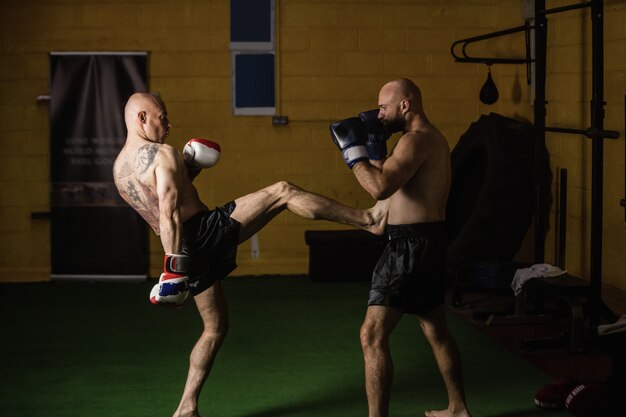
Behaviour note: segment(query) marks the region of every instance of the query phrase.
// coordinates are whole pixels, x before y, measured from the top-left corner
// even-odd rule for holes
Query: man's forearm
[[[180,219],[171,219],[168,221],[161,221],[161,242],[165,253],[176,254],[180,254],[182,247],[181,241],[182,227]]]
[[[358,182],[364,189],[367,192],[376,200],[385,200],[388,196],[383,195],[382,176],[382,163],[380,168],[366,161],[361,161],[354,165],[352,169]]]

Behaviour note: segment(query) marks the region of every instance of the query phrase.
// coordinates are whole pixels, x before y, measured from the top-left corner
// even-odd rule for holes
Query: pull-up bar
[[[592,1],[588,1],[586,2],[558,7],[550,9],[540,10],[537,11],[538,14],[546,15],[556,13],[572,10],[584,8],[593,6],[592,5]]]
[[[531,26],[527,21],[525,25],[499,31],[483,35],[468,38],[456,41],[451,46],[450,51],[456,62],[473,63],[483,63],[488,65],[495,64],[521,64],[533,62],[534,60],[530,58],[530,52],[529,31],[535,26]],[[467,56],[466,49],[469,44],[514,33],[522,32],[523,30],[525,32],[526,48],[526,58],[498,58],[476,57]],[[455,50],[459,44],[462,44],[461,52],[463,56],[456,55]]]
[[[452,45],[450,51],[456,62],[493,64],[526,64],[536,61],[530,57],[530,45],[529,34],[530,30],[536,27],[531,25],[527,20],[524,25],[489,33],[455,41]],[[477,57],[471,57],[467,55],[466,50],[469,44],[485,40],[499,37],[515,33],[521,32],[525,32],[526,58],[499,58]],[[536,14],[541,16],[573,10],[591,7],[592,3],[590,0],[582,3],[542,10],[538,10]],[[462,44],[461,51],[462,56],[457,55],[455,49]]]
[[[615,139],[619,139],[619,132],[616,131],[604,130],[592,127],[583,130],[581,129],[561,128],[555,127],[546,127],[543,131],[553,132],[575,134],[580,134],[592,139],[600,138]]]

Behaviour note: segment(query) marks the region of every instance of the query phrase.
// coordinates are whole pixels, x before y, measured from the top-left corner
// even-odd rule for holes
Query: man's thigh
[[[237,220],[241,225],[239,236],[239,243],[243,242],[259,231],[278,214],[284,209],[284,204],[282,204],[277,183],[261,190],[246,195],[238,198],[235,201],[236,206],[234,210],[231,214],[231,218]]]

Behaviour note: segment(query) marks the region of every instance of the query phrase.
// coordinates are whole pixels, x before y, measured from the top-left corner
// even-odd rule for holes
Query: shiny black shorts
[[[406,313],[423,314],[444,303],[445,294],[445,278],[447,243],[445,222],[440,222],[403,225],[388,225],[386,231],[389,237],[389,242],[383,252],[374,270],[368,305],[386,305],[400,309]]]
[[[217,281],[226,277],[237,267],[236,258],[239,235],[240,223],[229,216],[236,206],[233,201],[223,206],[212,210],[202,211],[184,222],[183,226],[182,247],[182,253],[189,256],[189,269],[188,274],[191,293],[195,296],[211,286]]]

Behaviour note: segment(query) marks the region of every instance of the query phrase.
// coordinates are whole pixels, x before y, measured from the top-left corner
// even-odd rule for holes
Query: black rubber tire
[[[548,195],[545,199],[547,206],[541,209],[540,217],[545,221],[551,202],[550,184],[552,180],[548,154],[544,144],[539,144],[530,124],[505,117],[495,113],[482,116],[463,134],[451,154],[452,174],[451,188],[447,206],[447,219],[449,244],[448,255],[448,264],[453,267],[474,262],[487,261],[510,262],[519,250],[534,217],[537,184],[542,184]],[[536,171],[540,177],[535,181]]]

